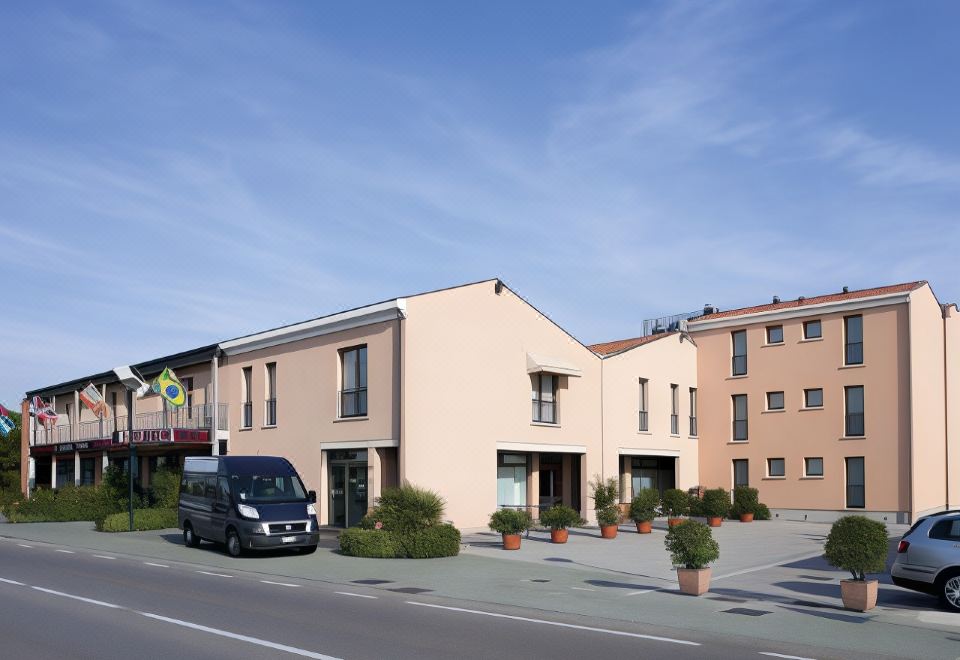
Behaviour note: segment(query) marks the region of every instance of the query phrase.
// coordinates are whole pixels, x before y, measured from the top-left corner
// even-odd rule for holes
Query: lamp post
[[[136,472],[136,448],[133,441],[134,417],[134,407],[135,393],[147,387],[142,378],[129,366],[121,366],[113,370],[117,377],[127,390],[127,440],[129,448],[129,464],[128,473],[129,495],[128,503],[129,531],[133,531],[134,525],[134,508],[133,504],[134,494],[134,484]]]

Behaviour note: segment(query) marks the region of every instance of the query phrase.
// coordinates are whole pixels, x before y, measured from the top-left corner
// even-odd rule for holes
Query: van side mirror
[[[311,490],[309,491],[308,492],[308,499],[310,503],[316,503],[317,501],[317,496],[316,491],[312,490]]]

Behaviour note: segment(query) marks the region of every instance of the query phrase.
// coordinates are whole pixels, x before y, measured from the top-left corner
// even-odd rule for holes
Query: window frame
[[[732,442],[748,442],[749,438],[748,422],[749,412],[749,400],[747,394],[731,394],[732,416]],[[737,401],[741,396],[743,400],[744,416],[742,419],[737,417]],[[743,422],[743,437],[738,439],[738,422]]]
[[[785,410],[785,391],[767,391],[766,394],[766,411],[780,411]],[[771,395],[780,395],[780,405],[777,407],[771,406]]]
[[[735,488],[739,486],[745,486],[749,487],[749,459],[740,459],[734,458],[731,463],[732,473],[732,479],[733,487]],[[737,465],[741,463],[745,466],[746,480],[744,483],[737,483]]]
[[[865,457],[862,456],[844,457],[844,473],[845,495],[845,508],[850,509],[866,509],[866,474]],[[863,478],[863,484],[850,484],[850,461],[859,460],[862,470]],[[861,497],[862,504],[851,504],[850,488],[862,488]]]
[[[766,344],[769,345],[779,345],[784,343],[783,325],[776,325],[766,326],[765,330]],[[780,339],[777,341],[771,341],[771,331],[778,330],[780,334]]]
[[[535,391],[536,397],[532,397],[531,419],[533,423],[553,425],[559,425],[557,394],[559,387],[559,375],[552,373],[541,371],[530,375],[536,379],[536,387]],[[551,400],[544,399],[543,378],[545,376],[549,377],[552,381],[551,396]],[[552,420],[544,420],[543,410],[545,404],[552,405]]]
[[[804,340],[814,340],[823,338],[822,329],[822,320],[818,318],[819,319],[813,319],[803,322],[803,336]],[[809,331],[810,327],[815,324],[818,329],[818,334],[815,336],[811,336]]]
[[[767,468],[767,478],[786,478],[786,463],[785,458],[782,457],[766,458]],[[773,463],[775,461],[780,461],[782,469],[781,473],[775,474],[772,469]]]
[[[277,361],[269,362],[264,364],[265,388],[264,411],[264,425],[268,427],[272,427],[277,425],[277,395],[276,391],[277,385]]]
[[[640,407],[638,417],[638,426],[639,432],[649,432],[649,402],[648,398],[649,388],[649,380],[645,378],[639,378],[639,390]]]
[[[861,385],[844,386],[844,437],[853,438],[861,438],[866,436],[865,427],[865,387]],[[850,412],[850,394],[856,390],[860,390],[860,412]],[[851,433],[851,418],[855,419],[858,414],[860,418],[860,433]]]
[[[856,314],[843,317],[844,341],[844,366],[855,366],[864,364],[863,337],[864,337],[863,314]],[[859,341],[854,342],[850,342],[849,322],[854,319],[859,320]],[[859,346],[859,361],[851,361],[850,356],[852,346]]]
[[[823,456],[819,457],[804,457],[804,477],[811,478],[823,478],[825,470]],[[820,474],[809,472],[809,462],[812,460],[820,460]]]
[[[824,406],[823,387],[817,388],[804,388],[804,409],[822,409]],[[809,405],[809,396],[811,392],[820,392],[820,405]]]
[[[689,417],[690,423],[690,429],[689,437],[698,437],[697,415],[698,399],[698,392],[696,387],[689,387],[689,399],[690,413]]]
[[[679,385],[670,383],[671,397],[670,431],[671,435],[679,435]]]
[[[748,362],[747,357],[748,353],[747,338],[747,334],[745,329],[731,331],[731,376],[744,376],[748,374]],[[743,340],[743,354],[737,354],[737,340],[738,336],[742,336]],[[738,367],[738,358],[742,358],[742,372]]]
[[[369,355],[367,343],[340,348],[338,352],[340,364],[340,388],[338,398],[338,418],[347,419],[367,417],[369,408],[367,376],[367,368]],[[357,353],[354,363],[354,370],[355,386],[351,388],[346,388],[346,361],[347,355],[353,352]],[[344,402],[346,396],[352,396],[354,400],[354,406],[355,412],[348,414],[344,413]],[[365,359],[361,360],[361,350]],[[360,369],[363,362],[364,368]]]
[[[253,427],[252,403],[252,366],[246,366],[241,368],[241,385],[242,389],[241,398],[241,429],[249,429]]]

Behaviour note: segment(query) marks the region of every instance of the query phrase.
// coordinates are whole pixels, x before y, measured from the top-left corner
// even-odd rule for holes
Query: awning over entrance
[[[551,357],[528,353],[527,356],[527,373],[537,373],[541,372],[578,377],[582,376],[582,372],[577,366],[563,360]]]
[[[496,446],[498,451],[515,452],[565,453],[580,454],[586,454],[586,449],[585,445],[561,444],[525,443],[515,442],[497,441]]]

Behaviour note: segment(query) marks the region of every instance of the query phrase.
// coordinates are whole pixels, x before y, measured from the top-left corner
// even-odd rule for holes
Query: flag
[[[109,412],[106,403],[103,399],[101,394],[91,382],[79,394],[80,399],[97,417],[102,419],[109,417]]]
[[[10,412],[2,405],[0,405],[0,432],[5,438],[15,427],[15,423],[10,417]]]
[[[44,401],[40,396],[34,396],[31,405],[31,413],[36,417],[38,421],[48,426],[56,422],[58,416],[52,406]]]
[[[180,407],[184,405],[186,401],[186,391],[172,370],[168,368],[164,368],[163,372],[153,380],[151,388],[153,392],[160,395],[172,405],[176,407]]]

